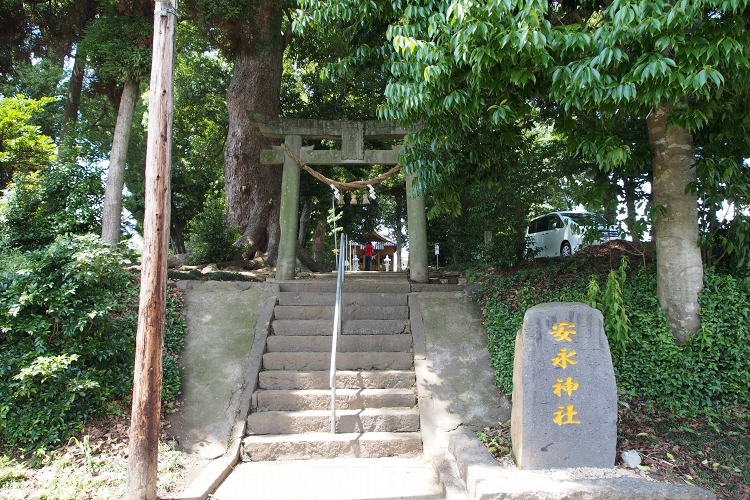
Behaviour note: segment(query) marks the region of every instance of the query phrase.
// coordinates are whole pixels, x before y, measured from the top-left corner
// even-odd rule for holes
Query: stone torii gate
[[[396,165],[402,148],[396,145],[390,150],[363,150],[363,140],[387,140],[402,139],[409,131],[399,126],[396,122],[382,121],[353,121],[280,118],[249,112],[250,121],[265,137],[283,139],[286,147],[307,165],[350,165],[373,164]],[[283,164],[282,191],[280,206],[280,236],[276,276],[278,280],[294,280],[296,261],[296,246],[298,219],[300,169],[296,162],[277,145],[270,150],[261,151],[261,164]],[[407,228],[409,239],[410,267],[410,280],[423,283],[428,282],[426,220],[424,196],[412,197],[415,174],[406,174]],[[338,151],[320,150],[314,151],[312,147],[301,147],[302,139],[325,139],[342,141],[342,149]]]

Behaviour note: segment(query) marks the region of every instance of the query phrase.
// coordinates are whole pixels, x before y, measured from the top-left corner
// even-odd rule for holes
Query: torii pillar
[[[408,132],[395,122],[375,121],[362,121],[318,120],[271,117],[255,113],[249,113],[250,121],[265,137],[283,139],[288,149],[307,165],[323,165],[372,164],[397,165],[401,147],[394,147],[390,150],[363,150],[363,140],[375,140],[402,139]],[[300,175],[298,165],[279,146],[261,152],[261,164],[283,164],[282,193],[280,204],[280,236],[276,276],[276,280],[291,280],[295,277]],[[428,280],[426,229],[427,221],[423,196],[412,197],[414,174],[406,174],[407,220],[410,260],[410,280],[426,284]],[[342,151],[315,151],[310,147],[301,148],[302,139],[325,139],[342,141]]]

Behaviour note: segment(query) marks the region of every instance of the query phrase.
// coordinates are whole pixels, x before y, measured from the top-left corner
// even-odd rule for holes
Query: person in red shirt
[[[368,241],[364,247],[365,263],[365,271],[370,271],[373,254],[373,247],[372,243]]]

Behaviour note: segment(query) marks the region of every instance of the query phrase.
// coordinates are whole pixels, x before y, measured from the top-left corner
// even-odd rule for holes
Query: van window
[[[547,216],[541,217],[537,222],[537,231],[535,232],[541,232],[546,231],[550,229],[551,216]]]

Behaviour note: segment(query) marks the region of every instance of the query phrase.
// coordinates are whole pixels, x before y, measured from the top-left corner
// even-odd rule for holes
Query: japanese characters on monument
[[[586,467],[613,467],[615,458],[617,404],[615,379],[607,340],[603,330],[603,320],[600,312],[582,303],[551,303],[536,306],[528,310],[524,318],[524,324],[517,336],[514,366],[513,408],[511,422],[513,451],[518,468],[531,469]]]

